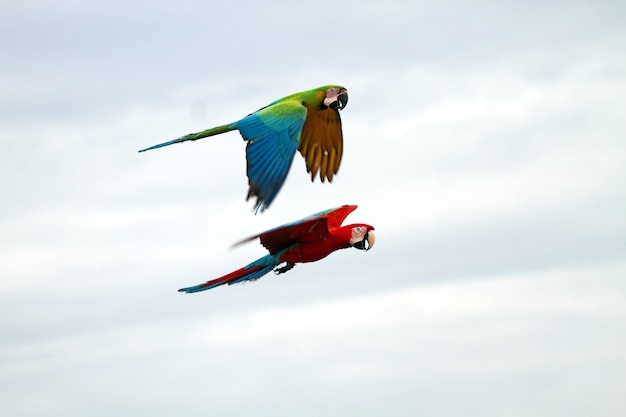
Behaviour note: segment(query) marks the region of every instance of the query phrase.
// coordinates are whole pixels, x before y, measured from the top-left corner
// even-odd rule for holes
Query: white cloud
[[[246,413],[256,407],[271,408],[276,390],[288,392],[291,397],[284,402],[288,408],[307,400],[309,393],[295,390],[292,384],[306,384],[324,396],[346,387],[358,387],[364,401],[378,394],[391,399],[393,380],[420,392],[449,379],[470,390],[472,379],[490,385],[494,394],[505,395],[507,385],[526,376],[543,380],[546,386],[524,387],[527,399],[520,403],[526,408],[532,403],[550,407],[542,392],[547,390],[564,402],[569,398],[568,391],[560,391],[563,382],[552,380],[568,369],[578,369],[567,378],[583,387],[602,386],[608,388],[608,382],[595,379],[602,368],[612,363],[619,368],[626,366],[625,358],[612,348],[624,347],[625,340],[608,328],[595,324],[624,322],[626,314],[622,301],[626,289],[620,282],[626,267],[622,262],[602,268],[564,269],[528,275],[506,276],[485,280],[416,287],[371,295],[279,308],[261,306],[249,311],[239,311],[235,304],[218,311],[210,307],[213,298],[238,293],[234,300],[256,286],[241,286],[222,289],[221,294],[204,294],[198,297],[209,310],[204,316],[170,319],[110,327],[98,327],[65,337],[59,336],[31,346],[4,345],[5,373],[18,379],[31,373],[55,374],[63,365],[65,377],[49,389],[61,398],[67,399],[67,389],[75,391],[84,378],[76,371],[81,368],[96,370],[100,376],[91,382],[108,401],[126,402],[124,394],[113,387],[119,382],[114,375],[124,375],[128,382],[143,380],[141,375],[164,372],[159,381],[143,381],[150,389],[169,390],[178,378],[184,378],[184,393],[166,395],[163,399],[167,407],[176,404],[178,398],[199,395],[206,390],[211,403],[202,408],[194,402],[178,405],[184,411],[230,408]],[[417,403],[409,397],[397,413],[407,415],[418,408],[434,413],[439,404],[433,399]],[[230,403],[230,391],[253,386],[257,388],[247,393],[248,403]],[[493,415],[509,401],[497,396],[482,408],[487,415]],[[341,400],[329,395],[325,401],[345,411],[356,399]],[[138,387],[140,406],[152,395],[144,387]],[[616,404],[615,390],[608,389],[602,397]],[[365,415],[374,415],[381,410],[374,405]],[[492,385],[494,380],[503,382],[505,388]],[[307,415],[324,406],[316,404]],[[461,394],[461,403],[470,401]]]
[[[258,19],[260,5],[226,16],[207,3],[160,4],[148,7],[111,4],[79,7],[73,1],[55,5],[55,13],[31,14],[32,2],[13,6],[0,18],[21,24],[0,25],[10,42],[3,47],[6,92],[1,107],[0,302],[3,320],[0,326],[3,405],[10,415],[241,415],[345,415],[418,414],[488,416],[623,415],[624,337],[616,330],[624,327],[624,219],[624,62],[623,7],[607,3],[555,5],[477,5],[398,3],[403,13],[372,3],[306,10],[310,22],[320,17],[324,28],[306,28],[293,10],[263,4],[264,19]],[[351,102],[342,114],[347,152],[334,184],[311,183],[298,156],[286,184],[269,212],[254,217],[244,199],[247,187],[243,142],[237,133],[137,155],[136,150],[189,132],[229,122],[288,93],[330,82],[347,84]],[[317,263],[299,266],[286,277],[267,277],[251,285],[222,288],[188,297],[175,290],[231,271],[265,254],[257,243],[229,252],[232,241],[346,202],[360,207],[347,221],[371,223],[378,231],[377,247],[366,254],[343,251]],[[223,13],[245,3],[228,4]]]

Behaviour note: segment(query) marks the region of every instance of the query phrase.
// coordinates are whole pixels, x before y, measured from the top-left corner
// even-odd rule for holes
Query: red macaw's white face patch
[[[363,250],[369,250],[374,244],[375,239],[374,232],[368,228],[364,226],[356,226],[352,228],[352,234],[350,241],[350,245],[358,249]]]

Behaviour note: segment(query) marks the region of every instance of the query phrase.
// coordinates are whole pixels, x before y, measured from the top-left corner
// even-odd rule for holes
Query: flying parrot
[[[284,225],[250,237],[236,243],[235,246],[260,238],[260,242],[270,253],[242,268],[216,279],[195,286],[179,289],[178,292],[193,293],[210,289],[225,284],[231,285],[239,282],[257,280],[272,270],[277,274],[285,273],[294,267],[296,263],[302,263],[318,261],[337,250],[352,247],[366,251],[373,247],[375,242],[374,227],[360,223],[341,226],[345,218],[356,209],[357,205],[344,205],[344,206],[324,211],[295,222]]]
[[[297,148],[305,159],[307,169],[313,181],[318,171],[321,182],[327,180],[331,182],[339,167],[343,151],[343,136],[339,111],[347,105],[348,97],[346,88],[335,84],[293,94],[275,101],[238,121],[191,134],[141,150],[141,152],[187,141],[193,141],[234,130],[238,130],[247,144],[246,148],[247,170],[249,190],[245,201],[255,196],[254,212],[263,211],[269,207],[284,183]]]

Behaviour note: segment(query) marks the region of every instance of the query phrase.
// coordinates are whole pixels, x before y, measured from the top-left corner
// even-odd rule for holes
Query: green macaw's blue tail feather
[[[269,255],[269,254],[261,258],[238,270],[232,272],[219,278],[195,286],[179,289],[178,292],[193,293],[203,291],[225,284],[231,285],[237,283],[245,281],[252,281],[260,278],[272,270],[277,265],[280,263],[278,255]]]
[[[173,140],[152,146],[138,151],[139,152],[144,152],[150,150],[159,148],[182,142],[189,141],[193,141],[227,132],[233,130],[237,129],[237,122],[229,124],[220,126],[205,130],[200,132],[188,134]]]

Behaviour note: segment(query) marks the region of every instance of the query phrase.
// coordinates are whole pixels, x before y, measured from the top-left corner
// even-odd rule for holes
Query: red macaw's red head
[[[329,87],[325,92],[325,97],[323,101],[324,106],[334,109],[341,110],[347,105],[348,99],[347,89],[340,87]]]
[[[357,249],[366,251],[370,249],[374,246],[375,240],[374,227],[366,224],[353,224],[355,225],[350,225],[351,229],[351,237],[349,242],[351,246]]]

